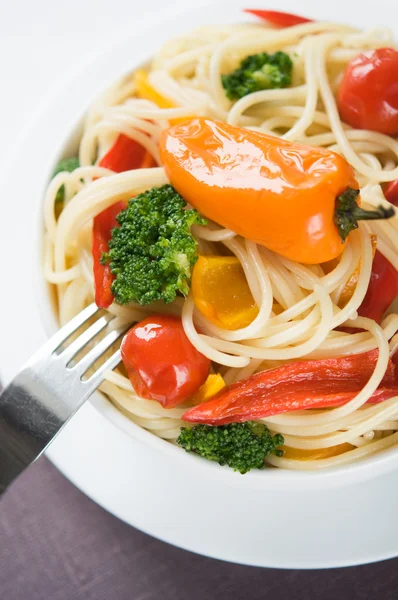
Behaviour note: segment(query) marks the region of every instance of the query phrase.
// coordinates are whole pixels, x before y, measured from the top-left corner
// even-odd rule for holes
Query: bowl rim
[[[202,476],[215,477],[229,486],[237,486],[257,490],[266,490],[271,486],[282,489],[297,489],[297,485],[308,488],[321,488],[326,485],[331,486],[339,486],[380,476],[398,467],[398,449],[393,447],[371,456],[346,465],[312,471],[298,471],[283,469],[268,468],[247,473],[244,478],[227,467],[223,467],[194,455],[185,452],[180,448],[158,437],[132,422],[117,409],[112,403],[97,392],[90,401],[97,411],[117,428],[127,434],[162,453],[166,453],[172,458],[186,462],[187,468],[196,470]],[[86,111],[87,106],[76,113],[64,124],[58,145],[42,172],[43,185],[40,195],[41,200],[36,211],[36,231],[33,258],[33,272],[35,296],[45,331],[49,336],[56,330],[57,326],[42,269],[43,200],[45,187],[50,179],[55,164],[64,154],[76,129],[83,118]],[[65,91],[82,75],[95,67],[98,57],[93,55],[80,66],[79,71],[68,74],[57,87],[56,91],[32,118],[33,129],[45,118],[47,108],[54,105]],[[147,53],[128,58],[125,66],[121,67],[100,87],[95,86],[95,91],[89,99],[86,94],[87,105],[113,82],[138,68],[149,59]],[[156,21],[162,22],[166,9],[157,16]],[[109,57],[116,47],[103,54]],[[120,45],[126,42],[123,37]],[[11,154],[10,163],[15,155]],[[154,45],[158,47],[158,39]],[[16,148],[20,147],[17,141]]]

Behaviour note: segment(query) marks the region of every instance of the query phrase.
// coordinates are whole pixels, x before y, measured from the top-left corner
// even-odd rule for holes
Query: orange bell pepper
[[[214,324],[224,329],[235,330],[249,325],[258,314],[258,308],[250,291],[241,263],[235,256],[199,256],[193,270],[191,285],[192,292],[195,304],[199,311]]]
[[[162,132],[160,143],[161,159],[171,183],[185,199],[206,217],[288,258],[301,263],[316,264],[330,260],[341,254],[347,236],[360,219],[378,219],[393,217],[394,209],[381,206],[372,211],[362,210],[357,203],[359,193],[353,170],[344,158],[330,150],[298,144],[259,132],[247,130],[205,118],[196,118]]]
[[[177,106],[172,100],[162,95],[150,84],[147,71],[139,70],[134,73],[134,81],[136,88],[137,95],[141,98],[149,100],[156,104],[160,108],[168,109],[169,108],[176,108]],[[169,119],[170,125],[176,125],[190,118],[188,117],[183,117],[179,118]]]
[[[193,404],[199,404],[208,400],[213,397],[226,386],[223,377],[219,374],[209,374],[205,382],[193,396],[191,400],[192,400]]]

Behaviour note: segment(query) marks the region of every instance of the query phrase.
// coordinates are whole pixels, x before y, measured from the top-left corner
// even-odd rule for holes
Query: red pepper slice
[[[314,408],[326,408],[338,406],[347,403],[359,392],[369,379],[374,369],[377,358],[377,350],[369,352],[345,357],[291,363],[275,369],[259,373],[225,388],[214,398],[187,411],[182,417],[185,421],[217,425],[254,420],[290,411]],[[391,359],[380,387],[368,402],[379,402],[398,394],[398,379],[395,365]]]
[[[124,338],[121,347],[122,359],[128,373],[129,378],[137,394],[144,398],[156,400],[166,408],[174,407],[193,395],[206,380],[210,367],[210,361],[193,346],[186,335],[180,318],[168,315],[151,315],[130,329]]]
[[[278,11],[267,10],[251,9],[244,9],[244,12],[251,14],[259,18],[267,21],[275,25],[283,28],[305,23],[313,22],[314,20],[303,17],[289,13]]]
[[[118,225],[116,218],[120,211],[126,207],[127,203],[123,202],[118,202],[95,217],[93,223],[93,238],[92,247],[95,290],[95,303],[102,308],[108,308],[113,301],[114,297],[111,288],[114,277],[111,272],[109,265],[103,265],[100,261],[103,253],[109,250],[108,243],[111,237],[111,230]],[[155,166],[155,162],[151,155],[137,142],[120,133],[114,144],[98,163],[102,167],[107,168],[119,173],[140,168],[149,168]]]
[[[118,226],[116,219],[117,215],[127,206],[127,202],[117,202],[96,216],[93,221],[93,237],[92,246],[95,292],[95,301],[98,307],[107,308],[110,306],[114,299],[111,287],[114,277],[111,272],[109,264],[103,265],[101,261],[102,254],[109,251],[109,243],[112,229]]]
[[[120,134],[114,144],[98,163],[99,166],[110,169],[118,173],[139,168],[149,168],[155,165],[155,162],[151,155],[137,142],[129,138],[123,134]]]
[[[367,292],[363,301],[358,310],[358,315],[373,319],[377,322],[380,322],[384,314],[398,295],[398,272],[390,262],[377,250],[373,260],[371,275]]]
[[[383,191],[385,198],[392,204],[397,207],[398,207],[398,179],[396,180],[388,183],[385,187]]]

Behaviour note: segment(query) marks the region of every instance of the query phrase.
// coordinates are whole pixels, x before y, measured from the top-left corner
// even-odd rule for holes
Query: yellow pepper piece
[[[147,72],[141,70],[137,70],[134,75],[134,81],[136,88],[137,93],[141,98],[149,100],[153,102],[160,108],[175,108],[175,105],[172,101],[158,93],[154,87],[150,84]]]
[[[258,314],[258,308],[253,298],[242,267],[240,262],[236,257],[212,256],[199,256],[193,270],[192,281],[192,291],[195,304],[199,311],[213,323],[219,327],[231,330],[235,330],[249,325]]]
[[[283,446],[281,448],[284,452],[284,458],[299,460],[313,460],[324,459],[337,456],[354,448],[350,443],[344,443],[339,445],[327,448],[313,450],[309,450],[299,449]]]
[[[145,70],[137,70],[134,75],[134,81],[136,88],[137,95],[141,98],[154,102],[159,108],[177,108],[176,104],[170,99],[161,94],[153,87],[149,81],[148,74]],[[174,125],[191,118],[193,118],[188,116],[179,118],[169,119],[170,125]]]
[[[218,392],[226,386],[222,376],[219,374],[210,374],[207,378],[205,382],[198,390],[194,395],[192,399],[193,404],[199,404],[206,401],[217,394]]]
[[[346,283],[341,293],[339,303],[339,307],[342,308],[348,303],[355,291],[358,281],[359,274],[360,270],[361,261],[359,261],[358,265]],[[323,264],[324,270],[327,273],[331,272],[337,265],[340,259],[334,259]],[[377,245],[377,236],[371,233],[371,238],[373,257],[374,257],[376,251]]]

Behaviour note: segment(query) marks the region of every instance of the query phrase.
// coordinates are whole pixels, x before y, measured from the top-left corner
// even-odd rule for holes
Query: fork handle
[[[114,369],[121,359],[119,348],[98,367],[94,367],[97,360],[102,358],[129,326],[127,321],[114,326],[91,350],[88,345],[98,333],[104,330],[112,322],[103,316],[96,319],[95,323],[89,324],[90,319],[97,317],[100,311],[94,302],[86,308],[56,333],[33,355],[0,396],[0,494],[28,466],[41,454],[80,407],[102,383],[106,371]],[[69,337],[76,335],[81,327],[87,323],[90,325],[81,334],[68,344]],[[84,349],[88,350],[82,358],[76,358],[79,351]],[[86,376],[90,369],[90,375]]]
[[[33,392],[27,389],[23,382],[23,372],[3,391],[0,397],[0,495],[17,476],[38,457],[57,434],[65,423],[65,419],[58,415]]]

